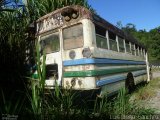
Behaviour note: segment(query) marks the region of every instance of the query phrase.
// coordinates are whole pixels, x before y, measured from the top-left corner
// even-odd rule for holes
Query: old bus
[[[38,42],[40,45],[40,52],[43,53],[42,51],[46,50],[46,87],[50,88],[54,88],[55,82],[63,88],[71,87],[75,90],[100,90],[100,95],[110,94],[115,92],[124,87],[131,88],[142,81],[150,81],[147,53],[145,47],[132,37],[124,33],[124,32],[108,22],[97,15],[94,14],[87,9],[81,6],[68,6],[63,8],[59,9],[40,18],[36,21],[37,25],[37,34]]]

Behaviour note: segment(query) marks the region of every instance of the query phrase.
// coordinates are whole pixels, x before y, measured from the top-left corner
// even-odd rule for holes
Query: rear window
[[[79,48],[83,46],[83,28],[82,24],[77,24],[79,25],[76,25],[66,28],[63,29],[63,34],[64,48],[66,50],[70,49]]]

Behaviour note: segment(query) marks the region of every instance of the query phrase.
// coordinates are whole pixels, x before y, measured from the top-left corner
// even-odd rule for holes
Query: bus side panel
[[[139,56],[134,56],[131,54],[127,54],[122,52],[118,52],[110,50],[98,48],[94,48],[93,52],[93,56],[91,57],[96,58],[107,58],[125,60],[140,61],[145,61],[145,59]]]

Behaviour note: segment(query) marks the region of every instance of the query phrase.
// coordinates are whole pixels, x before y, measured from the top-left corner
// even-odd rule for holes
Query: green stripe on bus
[[[106,75],[118,73],[129,72],[139,70],[143,70],[147,68],[145,67],[131,67],[129,68],[118,68],[110,69],[96,70],[81,71],[72,71],[64,72],[64,77],[86,77],[97,76]]]

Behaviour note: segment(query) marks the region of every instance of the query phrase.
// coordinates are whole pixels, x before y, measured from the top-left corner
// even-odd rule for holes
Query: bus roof
[[[77,5],[73,5],[71,6],[67,6],[56,10],[50,13],[43,16],[36,21],[37,25],[37,34],[39,34],[55,28],[62,27],[60,26],[68,25],[72,23],[76,23],[78,21],[82,19],[89,19],[93,21],[96,24],[116,34],[121,37],[125,38],[126,40],[136,44],[141,47],[145,49],[146,49],[144,45],[143,45],[137,40],[132,36],[126,33],[122,30],[113,25],[104,19],[100,17],[100,16],[93,13],[86,8],[82,6]],[[75,19],[68,21],[67,22],[64,18],[64,12],[68,12],[70,14],[69,12],[75,12],[73,11],[77,11],[79,16]]]

